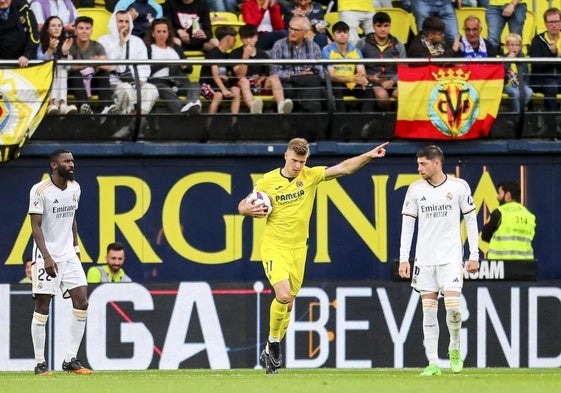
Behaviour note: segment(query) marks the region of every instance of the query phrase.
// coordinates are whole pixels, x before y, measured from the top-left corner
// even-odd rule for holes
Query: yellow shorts
[[[301,288],[303,281],[307,252],[307,246],[294,249],[282,249],[270,248],[266,246],[261,246],[261,254],[265,273],[272,286],[279,282],[288,279],[290,284],[291,295],[296,296]]]

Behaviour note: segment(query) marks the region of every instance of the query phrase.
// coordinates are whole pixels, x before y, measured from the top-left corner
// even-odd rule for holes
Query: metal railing
[[[278,115],[271,95],[266,99],[264,114],[253,115],[241,102],[243,110],[237,115],[229,114],[229,107],[224,105],[219,113],[210,115],[204,111],[198,116],[188,116],[169,112],[161,99],[150,114],[142,114],[139,110],[129,115],[99,113],[105,104],[94,99],[92,104],[99,106],[96,113],[88,115],[88,120],[78,113],[74,116],[62,115],[46,116],[33,139],[117,140],[122,139],[135,141],[140,139],[155,140],[201,141],[214,140],[236,141],[241,140],[285,140],[293,134],[304,135],[313,140],[362,140],[391,138],[397,114],[395,110],[385,111],[377,109],[370,113],[359,112],[357,104],[358,100],[349,97],[345,98],[346,112],[335,112],[333,88],[328,77],[322,90],[321,111],[313,113],[296,111],[288,115]],[[440,58],[436,59],[397,59],[293,60],[206,60],[202,59],[172,60],[110,60],[100,61],[90,60],[58,61],[58,66],[67,67],[74,65],[90,66],[111,65],[131,65],[136,69],[138,65],[187,65],[197,69],[206,64],[213,64],[221,66],[232,66],[238,64],[271,64],[324,66],[335,64],[373,64],[380,65],[403,64],[421,65],[426,64],[445,65],[475,63],[505,63],[505,58],[474,59],[458,58]],[[520,113],[513,113],[508,110],[508,100],[505,96],[495,124],[489,138],[556,138],[557,134],[544,131],[544,117],[561,116],[559,112],[543,112],[543,95],[535,94],[528,108],[522,101]],[[561,63],[560,58],[509,58],[508,63]],[[120,124],[132,121],[133,125],[130,134],[122,138],[113,137]],[[0,61],[0,67],[17,67],[17,61]],[[142,95],[137,83],[136,107],[140,108]],[[288,97],[293,96],[294,92],[284,91]],[[72,105],[74,97],[70,95],[68,101]]]

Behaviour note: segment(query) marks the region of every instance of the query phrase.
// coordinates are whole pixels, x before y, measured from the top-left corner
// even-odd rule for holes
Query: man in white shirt
[[[123,60],[127,59],[138,60],[149,60],[146,46],[142,39],[132,35],[133,22],[129,13],[124,10],[117,10],[112,15],[108,25],[110,33],[103,36],[97,41],[104,46],[108,60]],[[113,67],[113,71],[109,80],[114,90],[113,96],[121,114],[134,114],[137,101],[137,88],[135,80],[135,72],[133,66],[119,65]],[[147,81],[152,69],[148,64],[137,65],[141,94],[140,110],[142,114],[149,114],[159,96],[157,87]],[[119,129],[113,136],[119,138],[128,136],[131,131],[132,123]]]
[[[429,364],[421,374],[423,376],[442,375],[438,363],[438,348],[439,328],[437,316],[439,292],[443,294],[446,311],[446,321],[450,336],[450,342],[448,352],[452,372],[459,373],[463,368],[463,362],[460,351],[460,333],[462,319],[460,309],[460,302],[463,283],[463,248],[460,219],[462,215],[466,224],[469,246],[469,258],[465,267],[471,274],[479,269],[478,231],[475,207],[469,185],[462,179],[449,177],[442,169],[444,154],[438,146],[429,145],[417,153],[418,171],[422,178],[409,186],[402,209],[402,225],[399,274],[401,278],[411,278],[411,269],[409,261],[411,245],[415,227],[415,219],[418,223],[415,257],[411,286],[422,295],[424,345]]]

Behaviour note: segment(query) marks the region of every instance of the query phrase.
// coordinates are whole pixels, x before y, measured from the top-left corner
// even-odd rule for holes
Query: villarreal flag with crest
[[[474,64],[470,64],[448,67],[436,65],[416,66],[398,65],[398,109],[395,136],[402,138],[452,140],[457,139],[474,139],[487,136],[497,115],[502,95],[504,79],[504,68],[502,64]]]
[[[0,162],[5,162],[18,157],[22,147],[32,135],[45,115],[54,75],[54,62],[50,61],[41,64],[22,68],[0,69]]]

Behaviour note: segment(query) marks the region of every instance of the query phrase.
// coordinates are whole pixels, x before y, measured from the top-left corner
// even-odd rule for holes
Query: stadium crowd
[[[213,59],[303,60],[388,59],[451,57],[480,58],[528,58],[528,62],[505,62],[505,80],[502,101],[515,116],[525,107],[537,103],[547,112],[558,112],[559,64],[530,63],[533,57],[558,57],[560,52],[561,10],[525,0],[455,1],[407,1],[395,2],[379,1],[243,0],[133,0],[107,1],[101,5],[83,1],[77,6],[70,0],[0,0],[0,59],[17,59],[19,67],[27,67],[30,60],[77,60],[81,59],[140,60],[200,59],[201,65],[180,67],[151,65],[57,66],[48,114],[63,116],[76,113],[105,115],[147,113],[167,106],[167,112],[192,115],[230,111],[233,115],[245,110],[255,115],[266,111],[284,114],[295,112],[391,111],[397,109],[398,77],[396,64],[356,63],[316,66],[273,63],[241,70],[232,65],[212,64]],[[554,116],[545,116],[542,133],[549,136],[561,133]],[[131,124],[116,121],[116,138],[130,135]],[[326,77],[333,88],[333,101],[325,98]],[[249,34],[242,26],[253,26]]]

